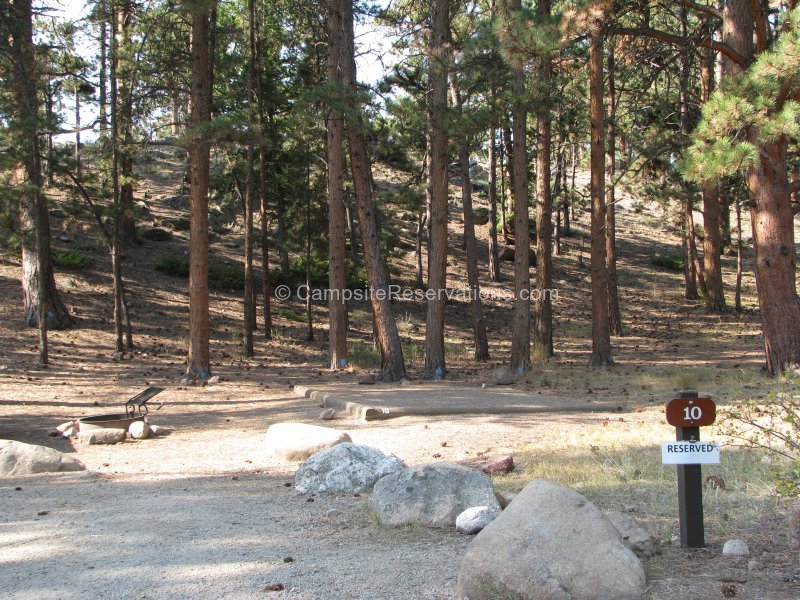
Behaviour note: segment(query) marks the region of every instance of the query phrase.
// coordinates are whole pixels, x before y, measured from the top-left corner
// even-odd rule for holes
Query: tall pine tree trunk
[[[343,149],[344,139],[344,117],[341,112],[342,94],[345,90],[341,65],[345,59],[346,37],[338,0],[328,0],[328,81],[332,98],[326,119],[327,131],[327,148],[329,252],[329,360],[331,369],[336,370],[346,367],[348,362],[347,345],[347,306],[344,296],[346,285],[346,213],[344,201],[344,184],[343,177],[345,165]]]
[[[511,369],[519,374],[529,370],[531,365],[530,344],[531,299],[530,262],[529,250],[530,246],[527,161],[527,107],[525,103],[525,75],[522,55],[512,56],[511,68],[513,103],[512,128],[513,144],[510,159],[512,163],[510,174],[514,203],[514,244],[515,296],[512,329]],[[511,0],[509,8],[515,19],[522,10],[521,0]]]
[[[721,256],[722,248],[722,239],[720,225],[721,200],[719,183],[705,183],[703,187],[703,229],[704,233],[703,246],[704,280],[705,284],[704,295],[705,307],[708,312],[717,313],[725,311],[726,307],[723,285]],[[715,61],[714,52],[706,51],[701,56],[701,101],[705,104],[709,99],[714,87],[714,71]]]
[[[478,266],[472,194],[472,186],[469,163],[469,151],[467,135],[463,134],[458,143],[463,213],[463,227],[468,285],[473,324],[474,354],[476,360],[481,361],[489,360],[489,350],[485,319],[484,319],[478,271]],[[458,110],[459,115],[463,115],[463,105],[455,74],[451,79],[451,90],[454,103]]]
[[[605,227],[606,223],[605,188],[605,139],[603,90],[603,40],[601,31],[593,31],[590,38],[590,83],[591,163],[591,282],[592,304],[592,353],[589,366],[607,366],[613,363],[611,350],[608,302],[608,282]]]
[[[208,244],[208,197],[210,154],[210,144],[206,134],[198,132],[198,128],[207,126],[210,121],[211,97],[211,77],[209,43],[209,10],[216,2],[209,3],[204,0],[194,0],[191,5],[192,27],[191,52],[192,56],[191,121],[193,129],[190,148],[190,161],[191,167],[190,190],[191,223],[190,236],[189,291],[190,314],[189,319],[189,346],[186,376],[189,380],[207,380],[211,375],[209,344]]]
[[[552,119],[550,97],[540,99],[537,114],[537,127],[538,131],[536,153],[537,168],[536,189],[537,268],[536,277],[536,293],[534,301],[533,360],[545,360],[553,356],[553,323],[551,290],[552,286],[552,200],[551,173]],[[552,58],[547,55],[540,57],[539,78],[540,85],[543,90],[550,90],[553,73]],[[550,0],[539,0],[538,5],[539,17],[546,21],[550,16]]]
[[[499,282],[501,277],[498,254],[499,254],[497,224],[497,194],[498,190],[497,179],[497,159],[496,128],[492,127],[490,131],[489,148],[489,183],[488,197],[489,207],[489,255],[488,266],[490,279],[494,282]]]
[[[117,29],[116,72],[118,83],[117,104],[112,103],[111,110],[117,112],[117,130],[119,150],[120,186],[120,207],[122,243],[129,244],[138,243],[134,212],[133,179],[134,156],[133,149],[133,107],[134,61],[130,54],[132,46],[131,33],[133,14],[133,5],[131,0],[121,0],[115,16],[117,20]]]
[[[449,23],[449,2],[445,0],[430,0],[432,28],[428,45],[429,83],[428,124],[430,135],[430,153],[428,179],[428,194],[430,201],[428,269],[428,296],[426,325],[424,377],[428,379],[442,379],[445,375],[444,336],[446,277],[448,238],[447,234],[448,212],[448,138],[446,129]]]
[[[372,180],[361,108],[357,103],[356,97],[357,85],[354,52],[353,9],[351,0],[338,0],[343,20],[346,47],[343,65],[343,78],[349,88],[347,113],[350,117],[347,123],[351,168],[365,264],[371,292],[371,303],[377,340],[381,354],[381,369],[379,379],[385,381],[398,381],[405,377],[405,368],[400,337],[393,314],[385,269],[379,246],[376,209],[373,198]]]
[[[244,224],[245,228],[244,253],[243,332],[244,330],[243,348],[245,357],[252,357],[254,350],[254,332],[256,328],[256,302],[253,267],[253,259],[254,211],[256,199],[255,164],[256,156],[254,140],[248,140],[246,152],[246,189],[244,199]],[[249,39],[248,50],[247,85],[248,119],[248,127],[251,133],[257,130],[256,114],[257,102],[255,89],[256,81],[256,71],[255,0],[248,0],[247,6],[248,16],[248,35]]]
[[[24,318],[28,325],[40,328],[40,362],[47,363],[47,345],[46,330],[51,329],[64,329],[72,326],[73,320],[61,299],[56,287],[50,254],[50,231],[47,201],[42,191],[42,175],[39,136],[39,100],[37,94],[37,79],[32,28],[32,9],[30,0],[15,0],[10,6],[11,19],[8,24],[11,38],[11,58],[14,81],[14,95],[10,98],[12,105],[12,128],[14,132],[11,138],[18,163],[15,169],[17,181],[22,192],[19,197],[22,256],[22,282]]]
[[[616,235],[616,204],[615,191],[616,163],[616,126],[617,100],[615,74],[615,56],[613,44],[609,47],[608,62],[609,119],[607,124],[608,136],[608,146],[607,150],[608,162],[607,166],[609,181],[606,191],[606,255],[608,278],[609,324],[611,333],[619,337],[623,334],[619,298],[617,268]]]

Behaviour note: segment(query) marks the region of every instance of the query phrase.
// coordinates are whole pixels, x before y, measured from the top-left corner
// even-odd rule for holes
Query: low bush
[[[79,250],[65,250],[51,249],[51,256],[53,265],[57,267],[69,269],[79,269],[86,266],[86,258]]]

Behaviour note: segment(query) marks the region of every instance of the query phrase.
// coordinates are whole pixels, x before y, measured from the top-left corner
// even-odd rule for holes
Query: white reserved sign
[[[662,443],[662,464],[676,465],[695,464],[720,464],[720,448],[718,444],[707,442],[673,441]]]

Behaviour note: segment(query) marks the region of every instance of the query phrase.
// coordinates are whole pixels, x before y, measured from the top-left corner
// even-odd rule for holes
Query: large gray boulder
[[[295,475],[296,489],[303,494],[328,493],[357,493],[371,490],[376,482],[383,477],[406,468],[405,464],[394,455],[371,447],[345,442],[314,454],[299,467]]]
[[[268,428],[265,438],[265,447],[268,458],[289,462],[299,462],[305,460],[314,454],[338,444],[352,441],[348,434],[335,429],[300,423],[277,423]]]
[[[500,510],[490,478],[482,472],[470,469],[454,463],[432,463],[403,470],[383,478],[376,483],[369,503],[381,524],[393,527],[411,524],[437,528],[453,527],[459,514],[470,507],[479,506]]]
[[[500,515],[478,534],[468,548],[458,575],[457,594],[475,600],[507,598],[526,600],[606,599],[625,600],[643,597],[646,587],[645,573],[641,562],[623,542],[617,530],[598,508],[575,491],[547,481],[532,481]]]
[[[44,446],[33,445],[11,440],[0,440],[0,476],[11,476],[53,472],[74,471],[82,471],[86,468],[80,461],[72,456]]]

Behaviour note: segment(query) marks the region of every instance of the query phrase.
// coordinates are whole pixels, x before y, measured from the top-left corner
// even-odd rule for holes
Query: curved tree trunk
[[[347,131],[350,148],[350,159],[357,211],[365,264],[371,292],[370,297],[378,343],[381,354],[381,371],[378,379],[386,381],[398,381],[405,377],[405,368],[400,337],[393,314],[385,269],[379,246],[377,217],[373,198],[372,179],[367,150],[366,137],[360,109],[356,102],[356,91],[357,85],[354,52],[353,10],[351,0],[338,0],[345,36],[346,46],[342,77],[349,89],[347,113],[350,117],[347,123]]]

